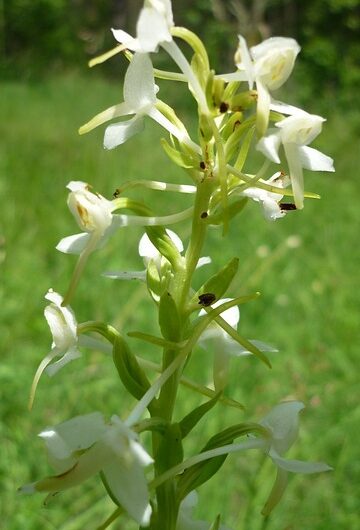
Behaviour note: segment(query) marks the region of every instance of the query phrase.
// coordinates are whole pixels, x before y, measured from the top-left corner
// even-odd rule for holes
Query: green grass
[[[113,152],[102,151],[102,130],[80,139],[76,128],[97,112],[119,100],[122,88],[95,79],[68,76],[36,85],[2,84],[0,104],[0,194],[1,202],[0,239],[1,292],[0,321],[1,352],[0,379],[1,444],[0,467],[2,512],[0,527],[9,530],[94,529],[112,510],[111,502],[103,499],[103,488],[97,479],[62,495],[43,508],[41,496],[18,497],[16,488],[49,472],[37,433],[45,426],[94,410],[126,417],[134,402],[123,393],[108,356],[87,352],[52,379],[42,378],[32,413],[27,412],[28,393],[35,368],[50,347],[50,335],[43,316],[44,294],[50,286],[64,293],[75,261],[53,250],[59,239],[78,230],[67,208],[65,186],[69,180],[86,180],[108,197],[123,181],[139,177],[186,183],[180,170],[174,170],[157,144],[161,132],[148,121],[144,133]],[[302,399],[308,407],[303,415],[300,439],[290,455],[295,458],[325,461],[334,467],[334,472],[317,476],[293,476],[283,501],[269,521],[265,530],[334,530],[360,527],[358,508],[360,470],[358,448],[360,409],[358,402],[357,339],[360,306],[357,287],[360,248],[358,240],[360,211],[357,202],[359,154],[356,140],[359,136],[360,118],[353,113],[347,117],[325,108],[328,120],[317,146],[336,159],[337,174],[307,174],[306,187],[323,195],[321,201],[308,201],[304,211],[292,213],[276,223],[267,223],[254,203],[234,222],[226,239],[217,229],[211,231],[204,253],[214,255],[214,263],[201,273],[209,275],[234,255],[240,256],[240,271],[228,295],[261,290],[261,298],[242,307],[240,330],[248,338],[257,338],[279,346],[280,353],[274,355],[271,372],[254,358],[234,359],[228,394],[247,405],[244,414],[222,407],[213,411],[197,430],[197,438],[186,447],[189,454],[207,439],[214,430],[245,419],[257,420],[282,398]],[[103,270],[141,267],[136,251],[141,229],[122,230],[105,249],[92,256],[73,305],[79,322],[92,318],[108,320],[125,332],[135,329],[155,329],[156,322],[142,285],[112,282],[99,276]],[[215,479],[201,489],[198,515],[210,520],[221,510],[225,522],[235,530],[264,530],[260,512],[275,473],[270,463],[255,453],[244,458],[231,456]],[[148,192],[148,200],[166,214],[187,206],[190,198]],[[207,382],[212,363],[200,349],[190,362],[189,376]],[[200,400],[182,389],[178,418]],[[133,340],[133,349],[158,361],[159,351]],[[287,239],[295,234],[301,241],[299,248],[288,248]],[[186,239],[189,227],[174,227]],[[113,528],[134,528],[121,522]]]

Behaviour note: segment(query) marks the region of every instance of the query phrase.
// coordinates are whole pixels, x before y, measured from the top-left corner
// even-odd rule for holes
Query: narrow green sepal
[[[161,255],[165,257],[171,264],[174,269],[177,269],[182,258],[180,253],[176,246],[172,240],[167,234],[165,228],[160,226],[151,226],[146,228],[146,232],[150,240],[157,249]]]
[[[195,293],[190,302],[190,304],[195,304],[196,302],[199,306],[210,305],[221,298],[227,290],[231,283],[238,269],[239,262],[239,258],[235,257],[229,261],[229,263],[222,268],[214,275],[210,279],[206,281],[200,289]],[[210,293],[214,295],[214,299],[208,304],[204,303],[201,303],[201,296],[206,293]]]
[[[181,326],[180,319],[177,308],[176,304],[171,294],[167,290],[160,296],[159,313],[159,322],[160,328],[164,338],[167,340],[177,342],[180,340],[180,332]]]
[[[150,388],[150,384],[144,372],[140,366],[135,356],[131,351],[126,341],[120,336],[116,336],[113,347],[113,360],[121,380],[128,391],[137,399],[141,399],[145,392]]]
[[[201,420],[205,414],[211,410],[216,404],[218,402],[221,395],[221,391],[219,393],[205,403],[199,406],[192,411],[187,415],[179,422],[182,438],[185,438],[189,433],[197,424]]]
[[[161,140],[161,144],[165,152],[170,159],[177,165],[183,168],[188,169],[198,167],[201,159],[196,160],[189,155],[176,149],[170,145],[166,139],[162,138]]]

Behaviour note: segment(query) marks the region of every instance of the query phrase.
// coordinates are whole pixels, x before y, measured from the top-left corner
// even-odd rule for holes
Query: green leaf
[[[187,415],[179,422],[182,438],[185,438],[189,433],[196,425],[200,421],[204,415],[214,407],[218,401],[222,393],[218,393],[210,400],[196,408]]]
[[[141,399],[150,386],[150,384],[144,372],[140,366],[135,356],[131,351],[126,341],[120,336],[116,336],[113,347],[113,360],[121,380],[127,390],[137,399]]]
[[[171,294],[167,290],[160,296],[159,313],[159,323],[163,336],[167,340],[177,342],[180,340],[180,333],[181,327],[180,318],[178,312],[177,307],[173,298]]]
[[[222,297],[229,287],[238,269],[239,259],[235,257],[226,265],[212,277],[204,283],[202,287],[198,290],[192,298],[189,304],[194,304],[196,303],[201,306],[208,306]],[[206,303],[206,299],[202,304],[201,298],[206,294],[212,294],[214,296],[210,303]]]

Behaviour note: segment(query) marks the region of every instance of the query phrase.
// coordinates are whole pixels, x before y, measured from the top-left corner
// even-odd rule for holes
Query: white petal
[[[278,153],[280,146],[281,142],[281,138],[279,133],[274,129],[269,129],[267,135],[262,137],[259,141],[256,146],[256,150],[261,152],[268,158],[272,161],[279,164],[280,160]]]
[[[125,46],[130,50],[134,51],[138,51],[140,49],[140,45],[139,40],[134,38],[129,34],[126,32],[122,30],[117,30],[112,28],[111,30],[115,39],[121,44]]]
[[[297,209],[302,209],[304,200],[304,188],[303,173],[300,154],[299,147],[296,143],[283,143],[284,147],[285,153],[289,168],[289,175],[290,175],[295,204]]]
[[[299,149],[300,157],[302,166],[306,169],[314,171],[318,171],[335,172],[334,163],[332,158],[317,150],[313,148],[306,146],[300,146]]]
[[[271,110],[284,114],[293,115],[302,114],[306,114],[305,111],[297,107],[290,105],[287,104],[283,102],[274,100],[272,98],[270,106],[270,110]]]
[[[153,458],[149,455],[139,442],[135,440],[131,440],[130,443],[131,449],[131,453],[132,451],[133,455],[137,460],[139,464],[143,466],[147,466],[153,464],[154,462]]]
[[[137,24],[137,35],[141,48],[141,52],[155,52],[157,49],[159,44],[163,42],[170,42],[172,38],[166,19],[160,12],[153,8],[142,8]]]
[[[95,412],[89,414],[75,417],[65,422],[59,424],[53,427],[48,427],[38,435],[45,441],[50,456],[54,459],[63,460],[69,458],[73,452],[86,449],[95,443],[104,433],[107,427],[104,421],[103,415],[99,412]]]
[[[60,240],[56,247],[60,252],[72,254],[80,254],[86,247],[90,239],[90,233],[81,233],[70,236],[66,237]]]
[[[67,364],[77,358],[81,357],[81,352],[74,348],[73,349],[69,349],[59,360],[47,366],[45,370],[46,373],[51,377],[54,375]]]
[[[280,455],[284,454],[289,449],[296,439],[298,434],[299,417],[299,413],[304,407],[303,403],[296,401],[290,401],[281,403],[273,408],[268,415],[261,420],[260,424],[267,428],[269,428],[272,433],[272,446],[276,452]]]
[[[142,111],[146,112],[147,107],[155,105],[156,99],[156,88],[154,80],[153,67],[152,63],[148,54],[140,53],[136,53],[133,57],[125,75],[124,84],[124,99],[127,104],[136,110],[136,112]]]
[[[309,462],[297,460],[289,460],[276,456],[272,456],[272,459],[277,466],[287,471],[297,473],[309,474],[330,471],[334,469],[324,463],[320,462]]]
[[[266,219],[273,221],[286,215],[286,212],[281,210],[279,203],[275,200],[269,197],[268,197],[263,201],[262,202],[264,215]],[[279,195],[279,200],[281,196]]]
[[[212,261],[210,256],[203,256],[205,257],[200,257],[196,266],[196,269],[203,267],[203,266],[211,263],[211,261]]]
[[[228,342],[232,342],[234,347],[230,352],[229,348],[229,353],[235,357],[246,355],[252,355],[252,352],[251,352],[232,339],[230,337]],[[249,342],[253,344],[256,347],[262,352],[278,352],[278,349],[261,341],[255,340],[249,340]]]
[[[257,78],[256,84],[258,96],[257,103],[256,127],[258,134],[262,137],[265,133],[268,127],[269,120],[270,106],[270,95],[268,90],[264,84]]]
[[[134,519],[142,526],[148,526],[150,521],[151,511],[151,507],[149,503],[149,496],[146,479],[145,478],[143,468],[135,461],[131,464],[128,462],[122,462],[119,458],[103,468],[104,475],[110,489],[117,500]]]
[[[106,149],[110,150],[126,142],[130,138],[136,134],[142,131],[144,127],[144,122],[141,116],[136,115],[136,116],[129,120],[109,125],[105,131],[103,144]]]
[[[254,82],[254,70],[252,61],[246,41],[240,34],[239,36],[239,44],[238,53],[240,54],[241,62],[236,65],[239,68],[244,68],[249,85],[249,89],[252,90]]]
[[[146,271],[109,271],[104,273],[101,275],[112,279],[121,280],[135,280],[146,281]]]

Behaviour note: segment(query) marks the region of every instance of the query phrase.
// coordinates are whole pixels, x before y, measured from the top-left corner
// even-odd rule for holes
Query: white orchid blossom
[[[304,408],[304,404],[296,401],[281,403],[272,409],[268,415],[264,417],[260,424],[268,430],[271,436],[268,450],[268,454],[277,468],[277,475],[275,483],[263,510],[263,515],[268,515],[281,499],[287,484],[287,476],[288,472],[301,473],[309,474],[328,471],[333,469],[325,463],[306,462],[297,460],[290,460],[283,457],[297,439],[299,427],[299,413]]]
[[[293,69],[296,58],[301,48],[294,39],[282,37],[272,37],[249,49],[245,40],[240,34],[239,39],[239,46],[237,55],[240,56],[240,61],[236,63],[240,71],[238,78],[247,80],[251,90],[255,82],[258,96],[257,101],[257,130],[260,136],[264,135],[268,126],[271,100],[270,91],[275,90],[284,84],[289,77]]]
[[[193,512],[198,502],[198,496],[195,490],[192,490],[183,500],[180,505],[177,523],[176,530],[209,530],[211,525],[209,522],[198,520],[193,520]],[[220,525],[219,530],[230,530],[229,528],[223,525]]]
[[[146,233],[144,233],[139,241],[138,250],[139,255],[143,260],[145,266],[145,270],[139,271],[113,271],[104,273],[104,276],[114,279],[127,280],[139,280],[146,281],[146,275],[147,269],[146,269],[150,262],[154,262],[159,272],[164,259],[151,241]],[[166,229],[166,233],[172,241],[179,252],[182,253],[184,249],[183,243],[178,235],[173,231],[169,229]],[[206,256],[199,259],[197,266],[199,268],[211,262],[211,258]]]
[[[137,24],[136,33],[138,37],[134,38],[129,34],[123,30],[111,29],[116,40],[132,51],[144,53],[153,52],[157,51],[159,45],[164,42],[170,42],[172,38],[170,30],[174,24],[171,4],[170,0],[151,0],[141,9]]]
[[[142,130],[144,125],[144,116],[147,115],[158,123],[181,142],[186,143],[189,147],[198,152],[199,148],[189,137],[185,131],[178,128],[165,117],[156,107],[157,100],[156,95],[158,89],[154,80],[153,67],[148,53],[135,53],[132,59],[125,75],[123,92],[124,100],[122,103],[113,106],[100,113],[79,129],[80,134],[87,133],[98,126],[115,118],[125,116],[134,115],[133,118],[110,125],[106,128],[104,138],[104,147],[107,149],[112,149],[122,144],[134,135]]]
[[[211,348],[214,352],[213,376],[215,391],[222,391],[226,386],[228,381],[229,365],[231,357],[241,357],[245,355],[251,355],[251,352],[242,346],[227,334],[217,323],[213,322],[206,329],[202,334],[199,340],[199,345],[205,349]],[[240,311],[238,306],[234,306],[222,312],[220,316],[236,331],[240,318]],[[262,352],[277,352],[277,349],[262,342],[257,340],[249,341]],[[231,297],[219,300],[210,306],[216,308],[224,303],[232,300]],[[199,316],[205,315],[206,311],[203,309],[199,312]]]
[[[53,339],[51,350],[41,362],[35,374],[31,388],[29,406],[32,407],[37,386],[44,369],[51,377],[53,375],[71,361],[82,355],[78,349],[77,324],[75,316],[71,308],[62,305],[63,301],[63,297],[59,294],[51,289],[47,293],[44,298],[52,302],[45,307],[44,314],[51,331]],[[54,362],[52,362],[56,357],[61,357]]]
[[[39,434],[46,444],[50,463],[56,471],[57,475],[45,478],[37,482],[23,486],[20,491],[26,494],[30,494],[36,491],[54,493],[65,490],[80,484],[97,473],[102,472],[105,483],[118,503],[142,526],[148,526],[150,521],[151,509],[147,484],[143,468],[154,462],[139,442],[135,433],[116,416],[111,417],[111,423],[106,423],[100,411],[77,417],[53,427],[48,428]]]
[[[242,191],[240,195],[250,198],[256,202],[260,203],[263,209],[263,213],[266,219],[273,220],[284,217],[286,215],[286,211],[281,206],[280,201],[283,197],[283,195],[255,187],[249,187]],[[277,172],[264,183],[271,185],[272,184],[279,188],[285,188],[289,183],[289,178],[280,172]]]
[[[304,190],[303,177],[303,168],[315,171],[321,171],[334,172],[333,159],[319,151],[308,146],[318,135],[321,131],[323,122],[326,120],[320,116],[310,114],[299,109],[291,108],[290,110],[293,114],[280,121],[275,124],[278,129],[269,129],[267,135],[260,139],[257,145],[257,149],[263,153],[267,158],[276,163],[280,163],[279,150],[282,144],[288,164],[296,208],[303,209]]]

